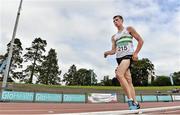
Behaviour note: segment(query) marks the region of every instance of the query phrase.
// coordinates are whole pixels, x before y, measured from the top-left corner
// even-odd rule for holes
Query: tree
[[[152,85],[159,86],[170,86],[171,85],[170,78],[167,76],[158,76],[156,80],[152,83]]]
[[[120,86],[120,84],[117,78],[115,76],[112,80],[112,86]]]
[[[109,79],[109,75],[104,76],[104,77],[103,81],[102,79],[100,84],[103,86],[112,86],[112,79]]]
[[[5,55],[0,55],[0,81],[3,81],[3,72],[5,67],[5,63],[7,63],[3,61],[5,61],[4,56]]]
[[[94,71],[90,69],[89,71],[91,76],[91,84],[89,85],[97,85],[97,78],[96,80],[97,76],[94,72]]]
[[[97,75],[91,70],[89,70],[82,68],[78,70],[75,76],[75,80],[77,84],[77,85],[81,85],[84,86],[84,85],[88,86],[92,85],[97,84],[97,80],[96,77]]]
[[[138,60],[138,61],[133,63],[131,69],[132,80],[134,85],[137,86],[144,86],[148,85],[148,76],[149,74],[154,73],[154,66],[149,59],[145,58],[141,59],[143,60]]]
[[[25,60],[25,62],[29,62],[27,61],[31,62],[31,65],[28,65],[26,69],[23,71],[27,74],[25,75],[30,75],[30,78],[25,78],[28,80],[25,82],[32,83],[33,78],[34,74],[37,78],[38,77],[38,73],[40,68],[40,66],[44,58],[43,52],[47,51],[45,50],[46,44],[47,46],[46,40],[42,40],[41,38],[35,38],[35,39],[32,43],[32,47],[26,48],[27,52],[24,56]]]
[[[75,65],[73,64],[68,71],[68,72],[63,75],[63,83],[64,81],[66,85],[75,85],[76,84],[75,81],[75,77],[77,70]]]
[[[21,39],[16,38],[14,41],[14,43],[12,55],[11,61],[10,63],[9,76],[14,79],[21,80],[23,79],[22,71],[17,71],[21,69],[22,69],[23,65],[22,64],[23,60],[22,55],[23,47],[22,49],[22,44],[20,40]],[[7,58],[9,53],[10,47],[10,42],[9,44],[8,42],[7,47],[8,45],[7,52],[4,57],[5,57],[5,61]]]
[[[72,65],[68,71],[68,73],[65,73],[63,76],[63,80],[66,84],[67,85],[96,85],[97,83],[97,78],[96,80],[97,75],[92,71],[94,70],[89,70],[82,68],[77,71],[76,66],[74,65]]]
[[[60,84],[60,77],[57,76],[60,75],[61,71],[59,71],[57,56],[57,55],[54,49],[50,49],[50,51],[48,53],[47,57],[44,58],[46,59],[42,62],[42,66],[39,68],[41,68],[40,71],[40,75],[39,75],[37,83],[40,83],[50,85]]]
[[[0,74],[4,74],[3,73],[4,68],[5,70],[5,64],[6,64],[4,55],[0,55]],[[1,76],[2,76],[3,75],[1,75]]]
[[[174,85],[175,85],[179,86],[180,84],[180,71],[176,72],[173,73],[173,77]]]

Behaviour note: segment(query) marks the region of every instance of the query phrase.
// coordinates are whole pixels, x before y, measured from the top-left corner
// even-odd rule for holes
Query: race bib
[[[117,44],[117,51],[120,52],[128,52],[130,48],[130,44],[126,43],[121,43]]]

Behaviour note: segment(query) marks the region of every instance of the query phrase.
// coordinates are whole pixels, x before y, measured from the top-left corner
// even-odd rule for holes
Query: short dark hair
[[[124,21],[123,17],[120,15],[116,15],[112,18],[115,19],[117,17],[121,19],[123,21]]]

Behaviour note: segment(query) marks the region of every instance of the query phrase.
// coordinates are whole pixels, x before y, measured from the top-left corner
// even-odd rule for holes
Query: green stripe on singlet
[[[129,42],[120,42],[116,43],[117,46],[121,46],[128,45]]]
[[[132,38],[122,38],[124,39],[120,39],[116,41],[116,43],[127,42],[132,42]]]
[[[121,37],[120,38],[120,39],[127,38],[131,38],[132,40],[132,36],[123,36]]]
[[[130,36],[122,36],[119,38],[115,40],[117,41],[121,39],[127,38],[131,38],[132,39],[134,37]]]

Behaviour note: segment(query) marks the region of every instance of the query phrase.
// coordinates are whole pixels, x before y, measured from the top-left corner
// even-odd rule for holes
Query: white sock
[[[131,98],[129,98],[128,101],[133,101],[133,99]]]

